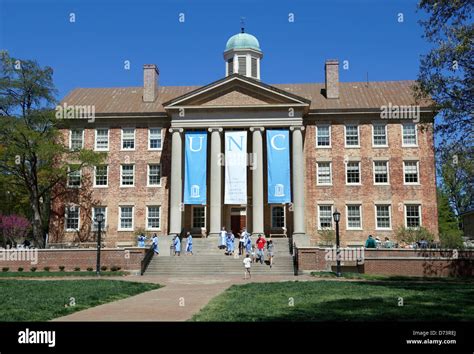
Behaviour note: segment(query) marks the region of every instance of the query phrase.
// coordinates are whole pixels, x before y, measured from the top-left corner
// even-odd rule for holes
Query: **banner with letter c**
[[[268,203],[279,204],[291,202],[290,173],[289,144],[289,130],[266,130],[267,150],[267,177],[268,199]]]
[[[202,205],[206,204],[206,199],[207,191],[206,187],[207,167],[207,133],[202,131],[190,131],[185,133],[185,175],[184,198],[184,204],[198,204]]]
[[[225,183],[224,204],[247,204],[247,131],[225,131]]]

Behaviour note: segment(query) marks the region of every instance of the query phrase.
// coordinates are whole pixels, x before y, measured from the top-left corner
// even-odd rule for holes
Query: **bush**
[[[9,271],[9,267],[3,267],[2,270],[4,272],[8,272]]]
[[[31,267],[30,270],[31,272],[35,272],[37,269],[37,267]]]
[[[106,271],[107,270],[107,266],[102,266],[99,268],[103,271]]]
[[[332,246],[335,242],[336,234],[335,236],[335,231],[330,229],[322,229],[324,230],[319,230],[318,233],[320,240],[321,245],[328,246]]]
[[[82,269],[80,267],[76,267],[75,266],[74,271],[79,271]]]
[[[460,230],[450,230],[443,233],[440,233],[440,240],[441,246],[442,248],[455,249],[460,249],[464,247],[462,233]]]
[[[92,272],[93,270],[93,268],[92,267],[88,267],[87,270],[87,271]]]
[[[117,271],[118,271],[122,268],[117,266],[113,266],[109,269],[114,272]]]
[[[59,269],[62,273],[65,269],[65,266],[59,266]]]
[[[407,228],[402,226],[398,228],[396,232],[395,237],[399,244],[405,243],[410,244],[424,239],[429,242],[434,242],[434,235],[424,227],[414,228]]]
[[[42,269],[46,272],[49,272],[51,268],[47,266]]]
[[[23,272],[24,268],[20,267],[18,268],[18,272]]]

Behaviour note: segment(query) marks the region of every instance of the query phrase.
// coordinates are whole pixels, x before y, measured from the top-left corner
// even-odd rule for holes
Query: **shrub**
[[[20,267],[18,268],[18,272],[23,272],[24,268]]]
[[[407,228],[402,226],[398,228],[396,232],[395,237],[399,244],[404,243],[411,244],[420,240],[424,239],[429,242],[432,242],[434,239],[434,235],[425,228],[424,227],[414,228]]]
[[[2,270],[4,272],[8,272],[9,271],[9,267],[3,267]]]
[[[79,271],[82,269],[80,267],[76,267],[75,266],[74,271]]]
[[[31,267],[30,270],[31,272],[35,272],[37,269],[37,267]]]
[[[324,230],[319,230],[318,233],[320,239],[320,243],[325,246],[332,246],[335,242],[335,231],[330,229],[322,229]]]
[[[93,270],[93,268],[92,267],[88,267],[87,270],[87,271],[92,272]]]
[[[122,268],[117,266],[113,266],[109,269],[114,272],[117,271],[118,271]]]
[[[47,266],[42,269],[46,272],[49,272],[51,268]]]
[[[439,234],[441,246],[442,248],[455,249],[459,249],[464,247],[462,233],[460,230],[449,230]]]
[[[103,271],[106,271],[107,270],[107,266],[102,266],[99,268]]]
[[[65,266],[59,266],[59,269],[62,273],[65,269]]]

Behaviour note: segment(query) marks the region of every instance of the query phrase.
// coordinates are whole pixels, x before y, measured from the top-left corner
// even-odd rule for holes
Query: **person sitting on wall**
[[[393,248],[394,246],[392,241],[390,241],[388,237],[385,237],[385,239],[383,245],[384,248]]]
[[[365,248],[374,248],[375,250],[376,246],[376,242],[372,235],[369,235],[367,241],[366,239]]]

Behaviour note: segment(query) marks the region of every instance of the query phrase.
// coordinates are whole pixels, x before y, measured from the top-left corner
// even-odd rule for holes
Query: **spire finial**
[[[241,17],[240,21],[241,25],[241,33],[244,33],[245,31],[245,17]]]

